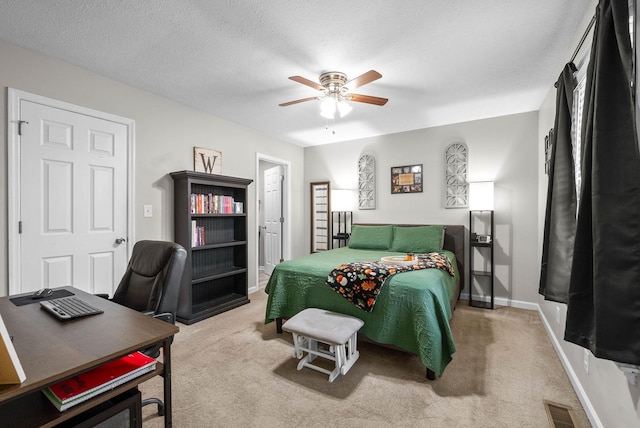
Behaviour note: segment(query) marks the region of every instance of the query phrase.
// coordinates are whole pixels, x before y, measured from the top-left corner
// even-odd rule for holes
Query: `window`
[[[581,137],[583,113],[584,102],[586,83],[586,78],[591,49],[589,47],[584,53],[581,59],[576,66],[577,70],[575,76],[577,83],[573,93],[572,120],[571,139],[572,137],[572,148],[574,163],[576,191],[576,210],[579,206],[580,200],[581,179],[582,145]],[[634,8],[634,0],[629,0],[629,29],[632,48],[634,47],[635,32],[634,17],[635,19]],[[634,65],[634,75],[635,73],[635,63]]]
[[[590,53],[589,48],[577,66],[577,70],[575,74],[577,84],[573,92],[572,121],[571,131],[572,149],[574,164],[576,192],[576,210],[579,205],[581,182],[581,157],[582,143],[581,139],[582,121],[586,81],[586,74]]]

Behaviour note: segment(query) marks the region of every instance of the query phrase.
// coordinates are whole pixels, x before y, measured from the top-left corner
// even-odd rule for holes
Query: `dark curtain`
[[[597,9],[597,18],[588,72],[584,106],[582,183],[570,284],[565,340],[589,349],[597,357],[640,366],[640,164],[635,125],[635,115],[632,79],[632,48],[630,43],[627,0],[601,0]]]
[[[576,85],[574,74],[576,69],[573,63],[568,63],[559,78],[557,84],[556,113],[552,138],[552,150],[550,162],[543,246],[539,292],[547,300],[567,303],[574,242],[576,207],[575,172],[572,150],[571,132],[573,99],[573,91]]]

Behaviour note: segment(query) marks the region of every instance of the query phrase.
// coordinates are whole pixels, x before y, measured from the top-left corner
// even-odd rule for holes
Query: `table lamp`
[[[482,181],[480,182],[469,182],[469,209],[473,211],[494,211],[494,181]]]

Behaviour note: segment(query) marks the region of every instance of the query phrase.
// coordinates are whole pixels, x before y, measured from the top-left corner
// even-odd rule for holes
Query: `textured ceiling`
[[[288,0],[124,0],[82,1],[0,0],[0,38],[35,50],[254,129],[262,133],[303,146],[331,143],[502,115],[537,110],[574,47],[579,24],[587,14],[594,14],[586,0],[397,0],[302,1]],[[390,98],[385,107],[356,103],[350,115],[328,123],[319,114],[319,100],[279,108],[279,103],[316,95],[314,89],[286,79],[294,74],[316,81],[322,71],[341,71],[353,78],[371,69],[379,71],[384,77],[354,91],[361,94]]]

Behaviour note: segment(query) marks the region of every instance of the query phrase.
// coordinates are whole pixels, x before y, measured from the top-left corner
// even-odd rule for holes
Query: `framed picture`
[[[391,194],[410,193],[418,193],[423,191],[422,164],[417,164],[415,165],[411,165],[391,167]]]
[[[310,184],[311,218],[311,252],[325,251],[330,249],[330,211],[330,182],[326,181],[324,182],[314,182]]]
[[[222,154],[220,151],[198,147],[194,147],[194,171],[212,174],[222,174],[221,165]]]

